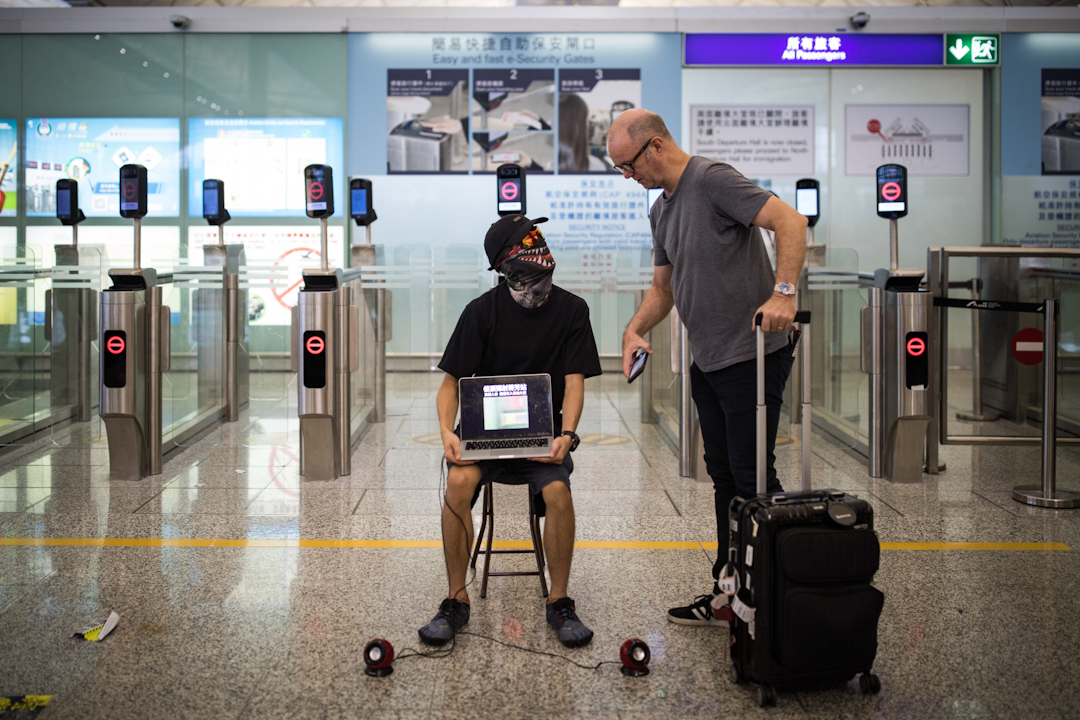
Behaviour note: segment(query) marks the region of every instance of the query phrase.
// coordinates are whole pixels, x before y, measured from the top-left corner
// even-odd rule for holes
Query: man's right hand
[[[624,334],[622,350],[623,370],[624,376],[629,379],[634,354],[640,349],[644,349],[650,355],[654,354],[651,345],[640,336],[627,330]]]
[[[476,463],[476,461],[465,461],[461,459],[460,438],[452,432],[442,431],[442,439],[444,447],[444,456],[447,461],[455,465],[471,465]]]

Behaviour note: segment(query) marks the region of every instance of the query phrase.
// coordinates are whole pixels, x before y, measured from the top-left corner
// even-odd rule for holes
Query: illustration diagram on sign
[[[297,304],[304,269],[318,268],[321,263],[320,232],[317,227],[309,229],[295,226],[234,226],[227,229],[226,242],[242,243],[245,248],[249,276],[247,280],[249,322],[254,325],[287,326],[291,324],[291,308]],[[343,254],[344,228],[332,224],[328,229],[329,267],[340,267]],[[205,244],[217,244],[216,228],[198,226],[189,228],[188,242],[191,247],[200,247]]]
[[[845,174],[849,176],[873,176],[877,166],[887,162],[905,164],[911,176],[967,176],[969,172],[970,105],[846,105],[845,110]]]

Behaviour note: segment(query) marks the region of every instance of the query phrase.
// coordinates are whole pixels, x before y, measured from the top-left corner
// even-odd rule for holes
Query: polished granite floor
[[[440,375],[391,374],[387,422],[369,428],[353,455],[353,474],[333,482],[306,482],[298,476],[295,420],[287,419],[288,402],[256,401],[240,423],[225,427],[169,461],[162,474],[136,483],[110,483],[104,440],[94,427],[73,429],[0,457],[0,696],[52,695],[40,718],[640,718],[1078,718],[1080,703],[1075,674],[1080,662],[1080,555],[1076,550],[964,549],[925,550],[907,543],[1060,543],[1080,549],[1080,511],[1036,510],[1010,500],[1011,486],[1039,479],[1037,447],[944,448],[947,472],[907,486],[869,479],[863,466],[823,439],[814,438],[814,485],[837,487],[871,499],[885,550],[876,583],[886,595],[876,667],[884,688],[879,696],[862,696],[854,683],[818,692],[780,694],[778,707],[759,710],[749,689],[729,682],[724,631],[668,624],[664,610],[707,590],[716,540],[711,485],[679,476],[677,460],[652,425],[641,425],[634,395],[618,377],[590,380],[573,485],[579,542],[570,583],[580,614],[597,633],[589,648],[565,651],[545,624],[537,578],[493,578],[485,600],[474,585],[472,622],[447,658],[401,658],[392,677],[373,680],[362,673],[361,647],[375,636],[392,641],[400,655],[418,647],[416,629],[431,617],[446,589],[439,539],[439,451],[433,401]],[[497,540],[527,540],[524,489],[499,487]],[[623,640],[644,638],[653,652],[651,675],[632,680],[604,661],[616,661]],[[99,644],[71,638],[71,633],[111,610],[122,616],[116,631]],[[1080,486],[1080,452],[1061,449],[1058,475],[1063,486]],[[782,478],[797,484],[800,447],[796,443],[778,450]],[[500,567],[528,569],[528,555],[497,557]],[[507,647],[494,641],[559,655],[566,660]],[[28,538],[68,542],[30,546]]]

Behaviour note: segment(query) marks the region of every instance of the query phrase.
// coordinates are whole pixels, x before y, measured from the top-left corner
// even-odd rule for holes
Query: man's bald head
[[[641,108],[635,108],[624,112],[612,123],[609,133],[617,135],[625,132],[632,144],[637,145],[645,143],[649,138],[658,136],[665,140],[673,140],[663,120],[658,114]]]

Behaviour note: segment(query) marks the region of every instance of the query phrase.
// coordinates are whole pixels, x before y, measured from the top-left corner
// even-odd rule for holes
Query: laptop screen
[[[461,410],[461,430],[463,439],[483,439],[551,436],[553,432],[550,376],[545,375],[530,375],[462,378],[459,382],[459,398]]]

